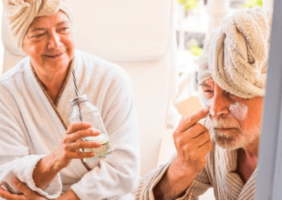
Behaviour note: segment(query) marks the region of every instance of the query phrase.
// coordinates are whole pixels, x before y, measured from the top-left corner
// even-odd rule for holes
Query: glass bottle
[[[86,137],[82,139],[84,141],[99,142],[101,143],[101,147],[97,148],[92,148],[80,149],[80,151],[85,152],[94,152],[95,156],[91,158],[87,158],[83,159],[83,161],[88,162],[111,153],[113,150],[110,144],[108,135],[105,128],[99,112],[97,108],[89,102],[87,96],[85,95],[84,95],[76,97],[72,102],[71,100],[72,109],[72,113],[69,119],[69,120],[71,124],[77,122],[87,122],[92,124],[92,128],[96,129],[96,130],[100,131],[100,135],[91,137]]]

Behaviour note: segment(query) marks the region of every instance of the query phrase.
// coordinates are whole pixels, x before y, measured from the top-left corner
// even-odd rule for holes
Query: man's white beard
[[[239,122],[231,115],[230,114],[225,117],[221,118],[208,117],[208,127],[211,138],[214,141],[221,147],[225,149],[233,150],[246,147],[248,144],[252,144],[260,135],[260,125],[256,126],[256,127],[246,131],[242,132]],[[215,129],[218,128],[233,128],[230,130],[222,132],[218,130]]]

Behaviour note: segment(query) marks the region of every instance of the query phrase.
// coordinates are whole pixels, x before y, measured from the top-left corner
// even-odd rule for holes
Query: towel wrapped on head
[[[207,34],[206,36],[204,44],[203,51],[202,55],[199,60],[199,67],[198,80],[199,84],[203,83],[206,80],[210,78],[211,78],[211,74],[209,70],[209,62],[208,64],[209,59],[210,47],[212,42],[215,35],[215,34],[220,30],[216,29]]]
[[[70,8],[70,4],[68,0],[3,0],[3,4],[5,11],[5,13],[8,19],[9,24],[9,28],[12,34],[16,41],[17,46],[22,49],[23,40],[25,36],[30,25],[35,18],[41,16],[49,16],[54,14],[61,10],[67,15],[73,24],[73,16]]]
[[[226,18],[218,31],[214,34],[209,48],[208,63],[208,71],[200,73],[209,73],[213,79],[221,88],[234,95],[243,98],[251,98],[257,96],[264,96],[265,92],[265,88],[268,56],[270,38],[271,22],[271,13],[260,7],[256,7],[251,9],[245,8],[239,10],[232,15]]]

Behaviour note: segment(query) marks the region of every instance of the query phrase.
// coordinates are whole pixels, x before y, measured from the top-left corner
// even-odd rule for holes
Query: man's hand
[[[57,174],[61,170],[69,165],[72,159],[77,159],[90,158],[94,156],[94,152],[80,152],[79,149],[90,148],[97,148],[101,146],[101,142],[95,142],[81,141],[82,138],[92,136],[97,136],[101,133],[98,131],[96,131],[92,128],[90,123],[75,123],[70,126],[65,135],[61,143],[57,149],[50,154],[40,160],[34,170],[33,175],[33,179],[37,187],[45,189],[48,185]]]
[[[211,151],[212,145],[208,131],[205,127],[197,122],[206,117],[209,112],[209,107],[201,110],[193,115],[182,120],[173,134],[174,141],[177,152],[177,156],[172,162],[164,176],[154,189],[154,193],[155,199],[160,199],[164,200],[169,199],[175,199],[182,195],[185,191],[191,184],[198,174],[200,172],[203,170],[206,164],[206,155]]]
[[[203,118],[208,114],[209,108],[206,108],[201,110],[193,115],[182,120],[173,135],[175,145],[177,152],[177,156],[171,165],[176,165],[181,171],[185,175],[187,171],[196,175],[203,170],[206,164],[206,155],[211,151],[212,145],[208,131],[203,125],[197,122]]]
[[[0,196],[6,200],[47,200],[47,199],[41,196],[35,192],[33,191],[23,183],[21,182],[16,178],[14,178],[13,181],[13,183],[17,189],[23,193],[22,195],[14,194],[12,194],[9,192],[0,187]]]

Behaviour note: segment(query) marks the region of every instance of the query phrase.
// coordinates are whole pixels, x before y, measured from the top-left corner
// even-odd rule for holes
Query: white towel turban
[[[9,24],[9,28],[12,34],[16,41],[18,47],[22,49],[23,40],[25,36],[30,25],[35,17],[44,16],[49,16],[54,14],[61,10],[67,15],[73,24],[73,16],[70,8],[70,4],[68,0],[3,0],[3,4],[8,20]]]
[[[208,58],[208,69],[214,81],[223,89],[231,93],[232,94],[242,98],[251,98],[257,96],[264,96],[265,92],[265,88],[267,68],[271,23],[271,13],[260,7],[256,7],[251,9],[245,8],[239,10],[224,20],[222,25],[219,30],[214,36],[211,42],[210,51]]]
[[[215,30],[214,30],[208,34],[206,36],[204,44],[203,53],[199,60],[199,67],[198,80],[199,84],[203,83],[206,80],[210,78],[211,78],[211,74],[209,70],[209,62],[208,64],[209,59],[209,55],[211,43],[212,42],[215,35],[219,30],[217,29]]]

